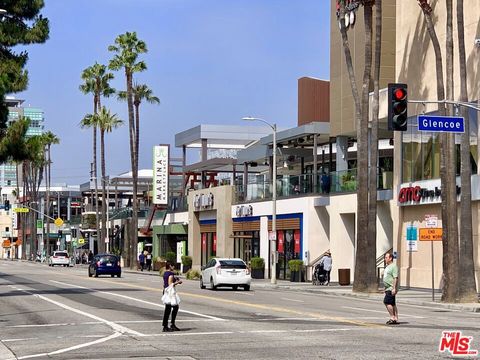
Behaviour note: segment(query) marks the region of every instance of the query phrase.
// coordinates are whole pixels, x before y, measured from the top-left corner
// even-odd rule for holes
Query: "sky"
[[[241,125],[243,116],[260,117],[283,128],[297,126],[297,79],[305,75],[329,80],[329,0],[49,0],[45,0],[45,6],[41,13],[50,20],[50,39],[44,44],[28,46],[29,86],[27,90],[14,96],[25,100],[25,105],[44,109],[45,115],[45,129],[54,132],[60,139],[60,144],[52,147],[52,183],[74,185],[88,181],[92,154],[92,131],[80,128],[79,123],[84,116],[93,111],[93,98],[78,91],[82,70],[96,62],[107,64],[114,55],[107,50],[117,35],[130,31],[137,31],[137,36],[147,44],[148,52],[139,57],[147,63],[147,71],[133,75],[136,82],[147,84],[160,99],[160,105],[141,104],[140,155],[139,168],[152,168],[152,147],[156,144],[172,144],[172,156],[180,157],[181,149],[173,148],[175,134],[201,124],[222,124]],[[106,135],[106,160],[107,174],[114,176],[130,170],[127,104],[111,98],[102,102],[125,122],[124,126]],[[114,72],[115,78],[111,85],[118,90],[125,90],[125,78],[121,72]]]

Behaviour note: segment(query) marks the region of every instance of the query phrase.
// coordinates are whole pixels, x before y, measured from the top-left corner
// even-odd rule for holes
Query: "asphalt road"
[[[121,278],[102,277],[89,279],[86,268],[50,268],[43,264],[23,262],[0,261],[0,359],[18,359],[41,358],[64,359],[266,359],[423,359],[448,358],[451,354],[438,352],[440,338],[443,330],[461,330],[463,334],[472,337],[471,348],[480,350],[480,313],[435,309],[399,304],[400,326],[386,326],[387,314],[383,305],[377,301],[280,289],[255,289],[251,291],[215,290],[201,290],[197,281],[186,281],[178,288],[182,301],[177,321],[180,332],[162,333],[163,306],[160,301],[162,288],[161,277],[125,272]]]

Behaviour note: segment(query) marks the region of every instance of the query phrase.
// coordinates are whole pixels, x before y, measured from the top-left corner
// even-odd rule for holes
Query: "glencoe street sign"
[[[464,133],[464,118],[462,117],[433,116],[424,115],[418,115],[418,131],[439,132],[460,133]]]

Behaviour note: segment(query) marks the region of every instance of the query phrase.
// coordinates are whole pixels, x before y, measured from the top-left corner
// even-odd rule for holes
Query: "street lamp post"
[[[270,127],[273,131],[273,138],[272,151],[273,155],[272,178],[272,231],[271,248],[271,267],[272,271],[271,278],[271,284],[277,284],[276,273],[276,248],[277,241],[276,226],[276,199],[277,195],[276,184],[277,171],[276,166],[276,153],[277,147],[276,136],[277,128],[276,124],[272,124],[260,118],[250,117],[245,117],[241,120],[250,121],[259,121],[264,123]]]

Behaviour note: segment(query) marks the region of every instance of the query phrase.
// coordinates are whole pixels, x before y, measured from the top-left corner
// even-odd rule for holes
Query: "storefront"
[[[200,220],[201,244],[201,266],[206,265],[210,258],[217,256],[217,243],[216,224],[216,220]]]

